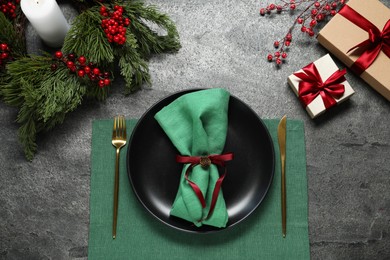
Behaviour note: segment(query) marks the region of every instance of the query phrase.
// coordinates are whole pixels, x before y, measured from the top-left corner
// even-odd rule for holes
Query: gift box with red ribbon
[[[390,65],[390,10],[384,5],[377,0],[350,0],[332,19],[319,33],[317,38],[320,43],[333,54],[383,96],[390,101],[390,75],[389,71]]]
[[[288,82],[291,87],[307,111],[311,118],[315,118],[332,107],[348,99],[355,92],[345,78],[346,69],[340,70],[339,69],[329,54],[328,54],[310,64],[309,64],[300,70],[294,73],[288,77]]]

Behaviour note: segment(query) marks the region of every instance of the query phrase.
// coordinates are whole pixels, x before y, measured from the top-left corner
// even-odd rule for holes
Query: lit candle
[[[69,25],[55,0],[21,0],[21,8],[23,12],[31,24],[38,34],[47,45],[51,47],[59,47],[63,44],[65,36],[69,29]]]

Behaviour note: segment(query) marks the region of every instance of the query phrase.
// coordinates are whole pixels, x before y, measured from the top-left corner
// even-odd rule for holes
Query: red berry
[[[280,5],[279,4],[276,8],[278,12],[281,12],[282,10],[282,6]]]
[[[335,10],[331,10],[330,14],[333,16],[335,16],[337,12]]]
[[[110,80],[108,79],[104,79],[104,85],[106,86],[110,85]]]
[[[72,53],[68,55],[68,59],[72,61],[75,60],[75,54]]]
[[[283,52],[282,55],[283,60],[284,59],[287,58],[287,53]]]
[[[298,24],[302,24],[304,20],[302,18],[298,18],[297,21]]]
[[[291,41],[292,39],[292,34],[290,33],[288,33],[285,38],[287,41]]]
[[[312,27],[312,28],[316,26],[317,22],[316,20],[312,20],[310,23],[310,27]]]
[[[261,8],[259,12],[260,12],[260,15],[264,16],[266,12],[265,8]],[[125,23],[126,25],[126,21],[125,19]],[[126,19],[127,19],[127,18],[126,17]]]
[[[3,52],[5,53],[2,53],[0,57],[1,57],[1,59],[5,60],[6,59],[10,56],[9,55],[7,52]]]
[[[322,5],[318,2],[315,2],[314,6],[317,8],[318,8]]]
[[[295,4],[291,4],[290,7],[291,10],[295,10],[296,6]]]
[[[106,12],[107,10],[105,6],[101,6],[100,10],[100,14],[102,14]]]
[[[279,47],[279,43],[280,45],[279,41],[275,41],[274,44],[275,49],[276,48]]]
[[[274,53],[274,56],[278,58],[279,56],[280,58],[280,52],[278,51]]]
[[[83,56],[80,56],[78,59],[78,60],[81,65],[85,64],[86,60],[87,59]]]
[[[337,7],[337,3],[333,2],[331,5],[332,10],[333,9],[336,9]]]
[[[270,4],[268,7],[269,10],[274,10],[275,8],[275,4]]]
[[[74,62],[72,61],[67,61],[66,64],[69,69],[74,66]]]
[[[0,49],[3,51],[7,51],[8,47],[9,46],[5,43],[3,43],[0,45]]]
[[[318,14],[318,10],[316,9],[312,9],[311,12],[311,14],[315,16],[316,15]]]
[[[314,35],[314,31],[312,29],[308,29],[308,35],[311,37],[315,36]]]
[[[322,14],[320,14],[316,17],[317,21],[322,21],[324,19],[324,15]]]
[[[85,73],[88,74],[92,71],[91,70],[90,67],[86,66],[84,68]]]
[[[57,65],[55,64],[51,64],[51,70],[54,71],[57,69]]]
[[[276,59],[276,64],[279,65],[282,63],[281,59],[279,58]]]
[[[84,77],[85,75],[85,71],[81,69],[81,70],[78,71],[78,76],[80,77]]]
[[[290,41],[286,41],[285,44],[285,46],[288,46],[286,47],[290,46],[291,42]]]
[[[63,57],[63,53],[61,51],[57,51],[56,53],[55,51],[55,56],[57,59],[61,59]]]
[[[301,27],[301,32],[306,32],[307,30],[308,29],[304,26]]]
[[[267,60],[270,61],[274,60],[273,59],[273,58],[272,54],[268,54],[267,56]]]
[[[328,11],[330,10],[330,7],[327,3],[324,8],[327,12]]]
[[[104,81],[105,80],[99,80],[98,84],[100,88],[103,88],[105,86]]]
[[[98,75],[100,74],[100,70],[98,68],[94,68],[93,70],[93,74]]]

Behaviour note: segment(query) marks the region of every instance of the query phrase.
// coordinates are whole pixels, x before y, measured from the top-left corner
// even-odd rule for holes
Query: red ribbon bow
[[[335,98],[339,98],[342,97],[345,91],[345,86],[340,83],[346,80],[344,76],[346,73],[346,69],[339,70],[333,73],[324,83],[314,63],[311,63],[302,69],[305,73],[302,72],[294,73],[294,75],[302,80],[299,83],[299,91],[298,89],[299,98],[303,106],[305,107],[311,103],[318,95],[321,95],[323,101],[326,109],[328,109],[333,106],[337,104]]]
[[[362,29],[368,32],[369,36],[368,39],[362,42],[351,48],[348,52],[358,48],[358,49],[364,51],[361,55],[354,63],[350,69],[359,75],[363,73],[375,60],[382,50],[390,59],[390,18],[386,23],[382,31],[381,31],[373,24],[349,6],[345,5],[339,12],[340,16],[341,15]]]
[[[220,155],[198,156],[185,156],[177,155],[175,160],[179,163],[188,164],[189,162],[190,166],[186,169],[185,178],[188,182],[196,194],[203,208],[205,208],[206,204],[205,199],[200,189],[197,184],[190,180],[189,177],[190,172],[195,166],[200,165],[203,167],[207,167],[213,164],[223,167],[225,167],[225,162],[233,160],[233,153],[227,153]],[[226,175],[227,169],[225,168],[224,174],[220,176],[216,182],[212,195],[212,199],[208,215],[206,219],[210,217],[215,207],[222,182]]]

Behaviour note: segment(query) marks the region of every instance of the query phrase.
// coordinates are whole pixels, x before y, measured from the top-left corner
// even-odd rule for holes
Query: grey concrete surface
[[[123,81],[117,80],[107,101],[100,103],[86,100],[76,111],[68,115],[63,125],[38,136],[39,149],[33,162],[27,162],[16,136],[18,125],[14,122],[18,111],[0,102],[0,259],[87,259],[88,242],[91,127],[94,119],[110,118],[119,113],[129,118],[138,118],[155,102],[171,93],[189,88],[223,87],[248,104],[263,118],[276,118],[285,114],[289,117],[303,120],[305,124],[309,202],[309,230],[311,254],[311,259],[390,259],[390,104],[360,79],[349,71],[347,78],[357,93],[350,100],[315,120],[310,119],[287,84],[287,75],[328,53],[315,40],[296,35],[289,53],[288,62],[278,69],[264,59],[274,40],[283,35],[294,19],[288,13],[268,18],[258,16],[261,0],[224,1],[220,0],[192,0],[180,1],[148,0],[156,5],[176,22],[181,38],[182,48],[178,53],[153,57],[150,62],[150,71],[153,81],[153,87],[144,89],[128,97],[122,95]],[[31,27],[28,31],[29,52],[37,52],[42,46]],[[64,3],[62,7],[69,20],[76,14],[71,5]],[[390,8],[390,0],[381,0],[386,5]]]

